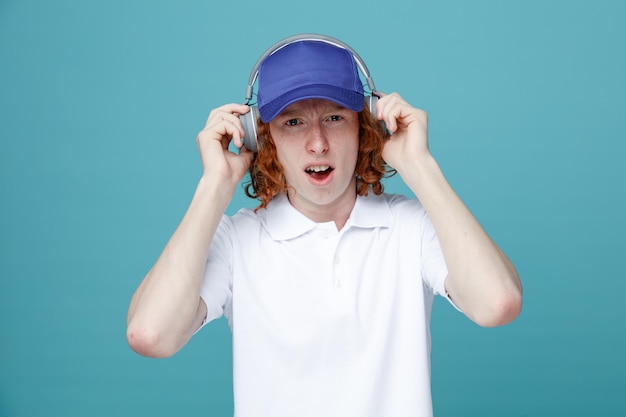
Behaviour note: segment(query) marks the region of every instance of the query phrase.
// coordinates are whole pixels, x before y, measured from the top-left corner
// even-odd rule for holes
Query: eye
[[[342,120],[342,116],[338,115],[333,115],[329,117],[329,120],[332,121],[338,121]]]
[[[298,119],[290,119],[285,122],[285,124],[288,126],[296,126],[301,123],[300,122]]]

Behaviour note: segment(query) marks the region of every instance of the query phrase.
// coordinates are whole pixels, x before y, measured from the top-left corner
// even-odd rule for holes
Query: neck
[[[316,223],[334,222],[338,230],[342,229],[350,216],[356,201],[356,187],[349,187],[341,197],[327,204],[322,204],[312,203],[306,204],[295,196],[295,191],[291,190],[287,193],[290,202],[297,210]]]

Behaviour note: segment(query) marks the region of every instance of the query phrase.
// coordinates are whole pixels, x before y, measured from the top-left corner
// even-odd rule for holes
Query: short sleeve
[[[461,311],[454,303],[445,289],[445,281],[447,277],[448,271],[444,256],[441,247],[439,240],[433,225],[428,215],[425,211],[422,219],[421,226],[422,252],[421,256],[422,262],[422,276],[425,283],[434,293],[444,297],[458,310]]]
[[[207,316],[203,325],[224,315],[229,315],[232,302],[232,262],[233,246],[231,237],[232,227],[231,219],[227,216],[223,216],[211,244],[208,254],[200,291],[200,295],[207,307]]]

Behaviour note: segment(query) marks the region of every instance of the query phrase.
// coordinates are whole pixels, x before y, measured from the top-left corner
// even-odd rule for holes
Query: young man
[[[213,110],[197,139],[204,170],[187,213],[157,261],[132,297],[128,318],[128,341],[133,349],[145,356],[166,357],[178,352],[204,323],[225,315],[233,331],[235,415],[240,416],[359,416],[431,416],[429,315],[435,293],[445,297],[472,320],[482,326],[504,325],[514,319],[521,309],[521,285],[514,268],[453,191],[427,148],[427,113],[408,105],[398,94],[381,95],[375,107],[376,121],[364,104],[363,89],[353,55],[344,48],[314,39],[291,43],[264,59],[259,69],[258,92],[261,142],[257,156],[243,147],[238,154],[227,150],[231,141],[242,148],[244,132],[239,116],[250,111],[247,105],[229,104]],[[233,217],[223,216],[236,188],[249,168],[252,180],[247,191],[262,201],[256,210],[243,209]],[[417,198],[384,194],[380,181],[390,169],[396,170]]]

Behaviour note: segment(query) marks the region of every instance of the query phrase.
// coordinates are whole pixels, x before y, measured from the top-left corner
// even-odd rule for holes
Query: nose
[[[307,141],[307,148],[308,152],[315,154],[323,154],[328,151],[329,145],[324,131],[321,125],[318,123],[312,125],[309,129]]]

